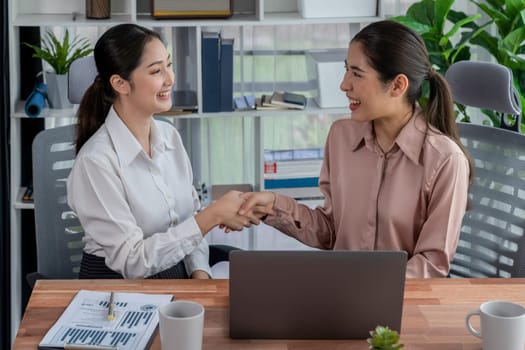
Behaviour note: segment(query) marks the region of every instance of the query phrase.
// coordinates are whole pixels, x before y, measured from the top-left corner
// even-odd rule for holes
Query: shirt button
[[[196,247],[198,246],[197,242],[193,241],[195,242],[192,242],[192,244],[195,248]]]

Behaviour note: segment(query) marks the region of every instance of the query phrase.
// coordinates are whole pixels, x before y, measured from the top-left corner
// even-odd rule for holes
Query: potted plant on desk
[[[367,341],[369,345],[369,350],[399,350],[403,349],[404,345],[398,343],[400,338],[398,332],[390,329],[389,327],[377,326],[374,331],[370,331],[371,338],[368,338]]]
[[[27,43],[22,43],[34,50],[33,57],[39,58],[47,62],[53,68],[53,72],[45,71],[45,79],[47,86],[47,95],[50,108],[70,108],[71,104],[68,99],[67,88],[67,75],[72,62],[79,58],[89,55],[93,50],[89,41],[85,38],[75,37],[70,41],[70,36],[67,29],[61,42],[52,31],[48,31],[41,41],[41,47]]]

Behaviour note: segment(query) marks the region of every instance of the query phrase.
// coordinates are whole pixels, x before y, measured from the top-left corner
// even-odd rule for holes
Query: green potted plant
[[[399,343],[400,336],[397,331],[392,330],[388,327],[381,326],[377,326],[374,331],[370,331],[371,338],[368,338],[367,341],[369,345],[369,350],[399,350],[403,349],[404,345]]]
[[[79,58],[89,55],[93,50],[91,44],[87,39],[76,36],[70,41],[69,31],[66,29],[62,42],[58,39],[54,32],[48,30],[46,35],[41,39],[41,47],[24,42],[23,44],[35,50],[32,57],[39,58],[47,62],[53,68],[53,72],[45,71],[46,81],[48,91],[48,101],[51,108],[66,108],[71,106],[67,98],[67,74],[73,61]]]
[[[457,61],[470,59],[470,50],[477,47],[481,47],[491,54],[497,62],[511,69],[513,74],[514,84],[520,96],[522,107],[522,117],[521,132],[525,132],[525,60],[523,56],[525,49],[525,0],[468,0],[485,13],[489,20],[484,19],[480,14],[468,15],[461,11],[452,10],[453,0],[421,0],[411,5],[407,11],[406,15],[392,18],[416,30],[423,38],[427,47],[432,64],[442,73],[446,72],[449,66]],[[483,110],[494,126],[500,127],[500,116],[493,111]],[[460,104],[456,104],[462,121],[471,121],[466,108]],[[447,21],[451,30],[444,31]],[[452,41],[457,38],[457,42]]]
[[[444,74],[453,63],[463,60],[469,60],[471,56],[470,47],[471,41],[481,34],[490,23],[483,25],[472,31],[465,31],[468,25],[482,17],[479,13],[468,17],[462,12],[452,10],[453,0],[422,0],[411,5],[407,11],[406,15],[394,17],[392,19],[404,24],[420,34],[424,40],[426,46],[429,53],[430,62],[440,73]],[[463,116],[462,121],[471,121],[464,106],[460,104],[456,104],[457,108]],[[461,31],[461,36],[457,42],[453,42],[453,38]],[[424,104],[427,98],[424,95],[420,103]],[[446,25],[447,21],[451,22],[451,27]]]

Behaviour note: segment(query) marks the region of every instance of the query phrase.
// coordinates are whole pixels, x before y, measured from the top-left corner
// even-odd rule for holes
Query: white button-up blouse
[[[196,270],[203,270],[211,275],[208,263],[208,247],[194,218],[200,204],[193,183],[192,169],[178,132],[171,124],[153,120],[151,126],[151,158],[146,154],[139,143],[111,107],[105,122],[99,129],[81,148],[67,182],[67,200],[70,207],[76,212],[85,231],[84,252],[105,258],[106,266],[128,278],[145,278],[169,268],[184,259],[186,269],[189,275]]]

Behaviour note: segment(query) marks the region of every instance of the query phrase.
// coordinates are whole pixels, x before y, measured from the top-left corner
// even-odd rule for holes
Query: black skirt
[[[105,259],[101,257],[83,252],[79,274],[79,279],[123,279],[122,275],[110,269],[105,263]],[[184,262],[182,259],[179,263],[168,269],[151,276],[147,277],[147,279],[185,279],[189,278],[186,272]]]

